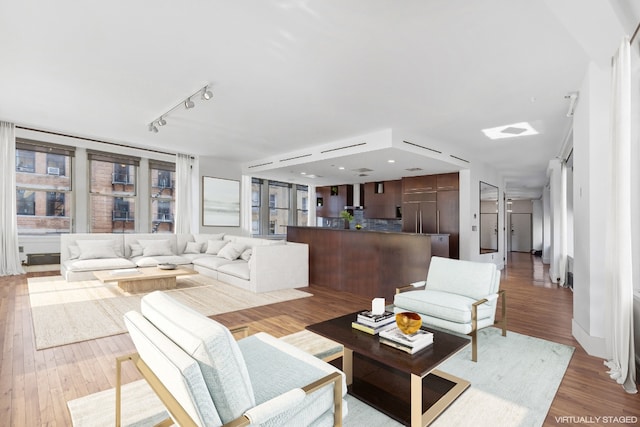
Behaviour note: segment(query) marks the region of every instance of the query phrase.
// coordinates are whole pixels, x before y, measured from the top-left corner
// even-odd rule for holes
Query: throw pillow
[[[194,238],[197,243],[201,243],[202,247],[201,252],[206,253],[206,252],[208,248],[208,241],[211,240],[223,240],[225,233],[219,233],[217,234],[200,234],[194,235]]]
[[[209,240],[207,244],[207,248],[206,253],[209,254],[217,255],[222,248],[226,246],[229,242],[222,240]]]
[[[240,256],[241,259],[245,261],[249,261],[252,255],[252,248],[247,248],[249,249],[245,249]]]
[[[119,258],[115,250],[114,242],[109,240],[80,240],[76,242],[80,250],[80,254],[79,259],[90,259],[113,258]]]
[[[130,257],[138,257],[143,255],[143,249],[141,245],[139,244],[131,244],[129,245],[131,254]]]
[[[81,253],[80,248],[76,245],[69,245],[67,249],[68,249],[68,259],[72,260],[73,259],[77,259],[79,258]]]
[[[241,255],[245,248],[245,246],[240,244],[234,243],[229,243],[222,248],[218,253],[218,256],[232,261],[236,259]]]
[[[138,243],[142,246],[143,250],[143,256],[147,257],[154,256],[169,256],[174,255],[172,250],[171,245],[169,240],[139,240]]]
[[[185,249],[183,253],[186,254],[199,254],[201,251],[202,245],[203,247],[202,243],[194,242],[187,242]]]

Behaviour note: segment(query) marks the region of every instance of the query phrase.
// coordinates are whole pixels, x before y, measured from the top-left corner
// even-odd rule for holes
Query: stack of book
[[[429,346],[433,343],[433,333],[425,330],[421,329],[412,334],[404,334],[401,330],[396,327],[380,332],[380,342],[398,349],[410,354],[413,354]]]
[[[370,311],[365,311],[358,313],[356,320],[352,322],[352,328],[374,335],[378,334],[382,331],[395,327],[395,313],[386,310],[383,314],[374,314]]]

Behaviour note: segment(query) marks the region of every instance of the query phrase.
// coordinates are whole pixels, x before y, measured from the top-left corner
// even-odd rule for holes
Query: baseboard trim
[[[572,335],[586,352],[590,355],[595,357],[599,357],[603,359],[609,359],[606,348],[606,342],[605,338],[591,336],[572,318]]]

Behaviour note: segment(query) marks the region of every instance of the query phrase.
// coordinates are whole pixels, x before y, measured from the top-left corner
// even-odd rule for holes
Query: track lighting
[[[213,95],[211,91],[207,85],[202,91],[202,99],[206,100],[210,100],[211,99]]]
[[[158,126],[165,126],[167,123],[165,117],[179,107],[184,106],[185,109],[191,109],[195,107],[195,103],[192,98],[199,94],[202,100],[209,100],[213,97],[213,93],[210,89],[210,85],[208,84],[199,89],[167,111],[156,119],[151,122],[148,126],[148,131],[156,133],[158,132]]]

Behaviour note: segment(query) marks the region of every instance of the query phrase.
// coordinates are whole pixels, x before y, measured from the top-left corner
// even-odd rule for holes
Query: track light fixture
[[[204,100],[210,100],[213,96],[212,92],[211,91],[207,85],[204,89],[203,87],[201,98]]]
[[[213,95],[209,83],[199,89],[167,111],[156,119],[149,123],[148,128],[149,132],[158,133],[158,126],[163,126],[167,124],[165,117],[179,107],[184,106],[185,109],[191,109],[195,107],[195,102],[191,99],[200,94],[201,100],[208,100],[212,99]]]

